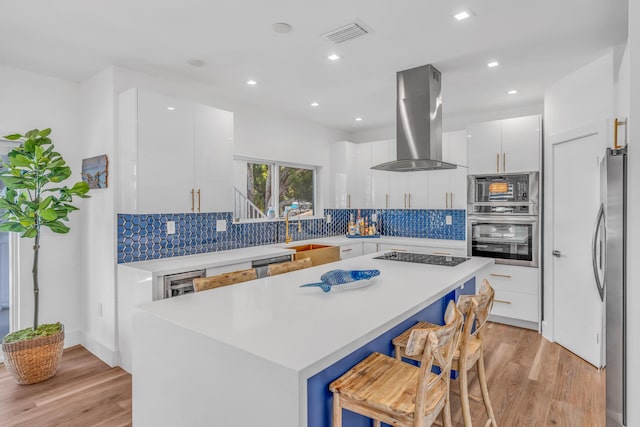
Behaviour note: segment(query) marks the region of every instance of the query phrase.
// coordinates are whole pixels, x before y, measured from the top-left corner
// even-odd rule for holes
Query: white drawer
[[[358,242],[358,243],[340,246],[340,255],[341,259],[346,259],[355,257],[360,256],[364,254],[363,249],[363,242]]]
[[[496,289],[493,307],[491,313],[493,315],[517,319],[534,322],[539,322],[538,296],[533,294],[528,294],[517,292],[512,292],[499,289]]]
[[[363,247],[363,254],[368,254],[378,252],[378,244],[373,242],[364,242],[362,243]]]
[[[481,283],[482,279],[487,279],[494,289],[499,290],[503,290],[513,292],[520,292],[537,295],[539,294],[540,285],[539,276],[539,268],[494,264],[479,272],[478,276],[479,280],[477,284]]]

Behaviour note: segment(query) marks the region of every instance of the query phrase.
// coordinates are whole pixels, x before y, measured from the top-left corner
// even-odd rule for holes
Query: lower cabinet
[[[486,278],[495,290],[494,304],[491,313],[491,320],[494,321],[532,329],[539,329],[540,311],[540,272],[538,268],[494,264],[478,274],[479,281]]]
[[[358,241],[358,242],[351,243],[340,246],[340,256],[342,260],[364,255],[363,242]]]

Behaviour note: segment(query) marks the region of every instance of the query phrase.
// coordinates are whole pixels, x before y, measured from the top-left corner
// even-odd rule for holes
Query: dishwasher
[[[291,261],[291,255],[282,255],[284,256],[279,256],[256,260],[252,261],[252,268],[255,268],[257,274],[257,278],[262,278],[267,277],[268,270],[268,266],[272,264],[282,263]]]

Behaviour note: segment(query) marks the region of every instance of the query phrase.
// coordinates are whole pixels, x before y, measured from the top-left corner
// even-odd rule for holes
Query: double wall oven
[[[539,172],[529,172],[527,173],[479,175],[468,176],[468,204],[467,227],[468,255],[494,258],[496,263],[537,267],[539,262]]]

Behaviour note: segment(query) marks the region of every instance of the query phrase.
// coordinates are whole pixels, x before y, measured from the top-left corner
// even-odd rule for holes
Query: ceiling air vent
[[[367,34],[370,32],[362,24],[354,22],[347,25],[331,31],[322,35],[326,39],[336,44],[342,43]]]

